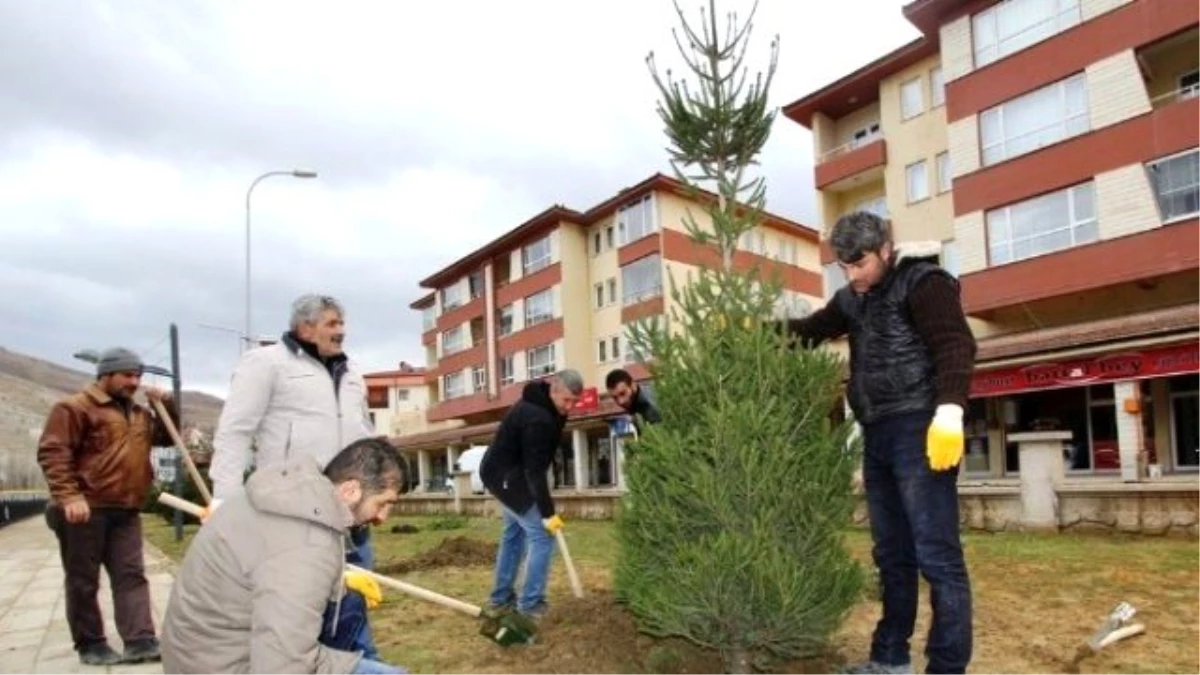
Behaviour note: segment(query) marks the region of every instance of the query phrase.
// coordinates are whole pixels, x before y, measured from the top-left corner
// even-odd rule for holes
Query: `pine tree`
[[[730,13],[724,35],[718,33],[715,0],[710,0],[697,32],[675,5],[683,27],[675,42],[698,84],[660,77],[651,52],[646,61],[662,96],[658,109],[670,141],[670,160],[679,179],[693,188],[707,219],[688,214],[684,224],[696,246],[711,250],[712,266],[702,266],[684,280],[670,279],[671,309],[664,321],[633,326],[634,352],[646,355],[663,420],[630,445],[626,467],[628,491],[618,522],[620,549],[614,582],[618,599],[629,607],[643,631],[656,636],[678,636],[721,653],[728,672],[745,672],[787,659],[818,656],[859,596],[863,575],[842,542],[855,503],[850,484],[858,456],[849,443],[851,427],[831,414],[840,407],[840,359],[826,351],[792,348],[777,321],[781,286],[777,278],[733,265],[740,236],[759,225],[767,194],[763,177],[750,178],[775,116],[766,99],[778,56],[778,37],[771,41],[769,70],[748,82],[743,64],[755,11],[743,25]]]

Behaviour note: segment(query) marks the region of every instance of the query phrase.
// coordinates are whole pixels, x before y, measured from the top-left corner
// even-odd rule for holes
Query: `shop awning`
[[[975,374],[972,380],[971,397],[983,397],[1059,388],[1200,372],[1200,305],[1192,304],[1120,317],[980,340]]]

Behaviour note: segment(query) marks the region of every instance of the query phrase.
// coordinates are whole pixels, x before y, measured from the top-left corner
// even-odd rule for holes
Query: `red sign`
[[[1019,366],[975,373],[972,379],[970,395],[976,398],[1029,391],[1088,385],[1097,383],[1200,372],[1200,343],[1192,343],[1134,351],[1117,352],[1093,358]]]
[[[598,411],[600,407],[598,389],[594,387],[583,388],[580,396],[572,408],[570,412],[580,414]]]

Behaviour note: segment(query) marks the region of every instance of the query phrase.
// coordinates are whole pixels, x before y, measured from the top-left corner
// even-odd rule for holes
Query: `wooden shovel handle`
[[[417,598],[429,601],[474,617],[479,617],[483,611],[480,607],[380,574],[348,563],[345,569],[367,574],[379,583]]]
[[[573,594],[577,598],[583,598],[584,595],[581,583],[569,552],[565,538],[560,530],[555,534],[558,545],[567,569],[569,579]]]
[[[163,492],[159,494],[158,501],[163,504],[192,515],[198,518],[203,518],[205,515],[205,509],[193,503],[175,496],[169,493]]]
[[[160,400],[155,400],[151,402],[181,455],[184,464],[190,476],[197,487],[206,505],[210,505],[213,500],[212,496],[197,467],[194,463],[173,421]],[[176,405],[181,405],[179,401]]]

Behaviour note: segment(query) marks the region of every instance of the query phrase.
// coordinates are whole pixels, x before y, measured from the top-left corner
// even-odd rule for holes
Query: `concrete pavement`
[[[0,673],[162,673],[161,663],[104,667],[81,665],[73,646],[65,616],[64,601],[64,579],[55,536],[46,526],[43,517],[35,516],[0,529]],[[145,557],[156,628],[160,628],[173,581],[170,562],[161,552],[146,544]],[[101,571],[100,603],[110,645],[119,653],[123,647],[114,625],[110,587],[106,574]]]

